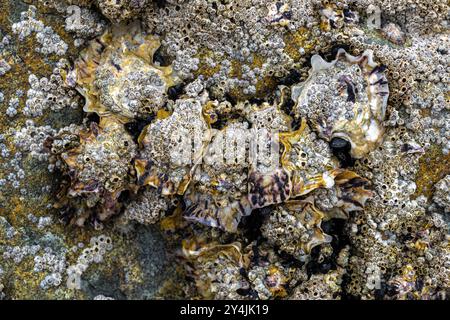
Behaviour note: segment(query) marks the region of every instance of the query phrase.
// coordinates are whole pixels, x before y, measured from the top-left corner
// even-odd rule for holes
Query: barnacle
[[[425,300],[436,299],[438,295],[431,290],[430,289],[431,285],[430,280],[420,285],[417,284],[417,280],[418,276],[416,271],[411,264],[408,264],[399,268],[400,274],[394,277],[390,280],[389,284],[395,288],[395,294],[394,298],[400,300],[412,299],[410,300],[418,299]]]
[[[245,115],[247,120],[257,129],[265,129],[269,131],[280,132],[290,131],[291,129],[292,118],[284,113],[281,109],[281,105],[283,104],[285,99],[287,99],[286,94],[286,90],[281,89],[280,92],[281,96],[280,99],[281,101],[277,104],[271,104],[264,102],[260,105],[255,104],[247,105],[243,107],[243,111]]]
[[[450,212],[450,195],[448,192],[450,185],[450,175],[447,175],[434,185],[434,189],[435,187],[435,192],[433,196],[433,201],[440,206],[444,208],[444,212]]]
[[[342,277],[346,270],[339,268],[336,270],[330,271],[325,274],[316,274],[312,275],[310,279],[302,283],[294,289],[290,299],[295,300],[330,300],[339,299],[339,294],[341,293],[341,289]]]
[[[271,244],[265,242],[258,245],[254,242],[244,247],[239,241],[234,242],[220,243],[216,241],[211,242],[204,238],[191,238],[183,241],[182,248],[183,257],[188,260],[188,273],[193,276],[199,293],[205,298],[224,299],[228,298],[239,299],[261,299],[286,298],[289,289],[307,278],[306,272],[291,266],[287,266],[280,262]]]
[[[143,192],[139,194],[137,199],[127,206],[123,214],[127,219],[136,221],[142,224],[148,224],[146,225],[154,224],[160,221],[170,209],[172,202],[171,198],[162,196],[158,193],[156,189],[152,188],[145,188]]]
[[[75,86],[86,99],[86,103],[83,109],[87,112],[95,112],[101,116],[113,115],[124,122],[140,117],[147,117],[161,108],[167,100],[167,91],[176,81],[170,66],[164,67],[157,66],[153,62],[153,56],[160,45],[158,37],[142,33],[137,25],[133,29],[117,26],[108,30],[100,37],[91,41],[89,45],[81,54],[75,63],[75,67],[66,78],[68,85]]]
[[[66,165],[66,173],[71,181],[67,191],[67,196],[60,205],[74,197],[78,201],[82,201],[87,208],[87,214],[91,209],[95,214],[95,218],[102,221],[117,213],[120,206],[118,202],[120,194],[125,190],[131,189],[133,181],[130,174],[132,169],[131,163],[133,158],[136,154],[137,148],[132,138],[125,130],[122,124],[114,118],[102,118],[99,124],[92,122],[89,129],[82,130],[78,133],[79,143],[77,147],[69,149],[61,153],[60,157]],[[83,217],[74,217],[76,224],[82,225],[87,217],[84,213]]]
[[[294,108],[298,117],[306,117],[312,124],[314,129],[320,136],[328,141],[338,138],[348,141],[351,145],[351,157],[360,158],[378,146],[382,139],[384,131],[383,123],[385,116],[389,92],[387,80],[383,73],[385,67],[374,62],[372,50],[367,50],[360,56],[355,57],[349,54],[343,49],[339,49],[335,60],[328,62],[318,55],[314,55],[311,59],[312,68],[306,81],[292,87],[292,98],[296,104]]]

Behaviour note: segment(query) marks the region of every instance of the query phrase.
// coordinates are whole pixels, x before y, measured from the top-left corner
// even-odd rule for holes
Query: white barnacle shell
[[[339,49],[334,61],[328,62],[318,55],[314,55],[311,59],[311,68],[308,79],[292,88],[291,98],[296,103],[294,109],[297,117],[308,118],[314,129],[323,138],[329,141],[335,137],[343,138],[351,143],[351,155],[355,158],[360,158],[377,147],[381,140],[384,132],[383,121],[385,117],[389,90],[387,81],[383,72],[385,68],[373,61],[373,51],[367,50],[360,56],[352,56],[343,49]]]

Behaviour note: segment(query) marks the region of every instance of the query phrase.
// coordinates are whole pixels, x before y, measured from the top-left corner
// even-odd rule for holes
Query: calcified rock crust
[[[107,1],[70,0],[32,1],[26,12],[18,1],[7,0],[0,17],[0,104],[3,109],[0,120],[0,299],[137,299],[152,298],[261,299],[448,299],[450,281],[448,233],[450,154],[448,2],[420,0],[346,1],[295,0],[163,1],[139,0]]]

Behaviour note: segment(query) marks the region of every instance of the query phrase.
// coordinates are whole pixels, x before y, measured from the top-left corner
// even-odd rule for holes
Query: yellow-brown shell
[[[241,267],[248,265],[248,262],[244,256],[241,251],[242,250],[240,242],[235,242],[228,244],[220,244],[215,242],[209,243],[204,243],[201,241],[197,241],[193,239],[187,239],[182,241],[182,251],[185,258],[190,259],[194,259],[200,262],[208,260],[214,260],[217,256],[222,255],[226,256],[228,259],[238,266]]]
[[[242,122],[233,122],[221,130],[213,131],[210,143],[206,148],[201,163],[193,170],[191,183],[185,195],[186,210],[184,214],[186,219],[214,227],[220,227],[228,231],[235,231],[242,216],[250,214],[250,207],[240,200],[247,195],[247,175],[250,165],[246,158],[238,155],[246,155],[246,136],[248,132],[247,124]],[[238,154],[237,161],[233,157]],[[232,145],[236,148],[230,150]],[[241,148],[240,153],[237,148]]]
[[[145,117],[158,111],[167,100],[167,89],[176,82],[171,66],[161,67],[153,64],[153,56],[160,45],[158,37],[144,34],[137,28],[133,26],[127,28],[116,26],[107,31],[100,37],[91,41],[89,45],[75,62],[75,68],[67,76],[66,81],[69,86],[75,86],[86,99],[86,103],[84,107],[84,112],[95,112],[101,116],[115,116],[123,122],[140,117]]]
[[[254,209],[282,203],[290,199],[300,197],[320,188],[334,188],[337,180],[336,192],[340,197],[349,196],[338,206],[343,210],[357,208],[346,203],[351,200],[360,200],[358,208],[362,207],[370,193],[365,189],[367,182],[348,170],[340,169],[338,160],[333,158],[327,143],[318,139],[329,152],[321,155],[320,167],[301,166],[298,162],[298,153],[303,145],[312,146],[316,141],[308,141],[310,132],[305,119],[298,130],[278,133],[278,130],[290,130],[292,119],[282,112],[279,105],[246,105],[250,109],[242,111],[252,124],[251,131],[246,122],[230,121],[222,130],[210,130],[210,115],[214,113],[214,108],[217,104],[206,99],[183,98],[176,101],[172,114],[163,114],[144,129],[138,140],[142,150],[135,161],[138,186],[149,185],[156,188],[163,195],[184,195],[185,210],[183,216],[188,220],[223,229],[228,232],[236,232],[241,218],[250,214]],[[265,138],[272,135],[278,138],[270,143],[276,144],[275,153],[279,153],[278,137],[284,149],[280,162],[272,166],[251,159],[252,142],[248,139],[263,139],[263,145],[269,144]],[[351,177],[350,183],[341,177]]]
[[[184,199],[187,207],[183,214],[184,217],[189,221],[193,221],[201,223],[208,226],[220,228],[228,232],[236,232],[237,228],[242,217],[247,216],[251,213],[252,209],[245,197],[239,198],[237,199],[231,196],[223,195],[214,195],[210,193],[201,193],[188,190]]]
[[[253,104],[251,105],[247,105],[244,110],[244,113],[248,121],[257,129],[264,129],[275,132],[283,132],[291,130],[291,124],[293,119],[281,110],[281,105],[286,97],[284,97],[286,90],[281,90],[282,100],[278,105],[268,103],[264,102],[260,105]]]

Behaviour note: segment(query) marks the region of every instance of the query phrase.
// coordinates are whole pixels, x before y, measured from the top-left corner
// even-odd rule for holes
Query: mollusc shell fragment
[[[326,144],[321,147],[318,144],[321,140],[312,140],[310,130],[305,119],[302,119],[301,125],[299,129],[295,131],[282,133],[280,135],[280,141],[284,148],[281,158],[282,168],[288,172],[290,179],[291,187],[289,195],[290,199],[297,198],[309,194],[313,191],[320,188],[330,189],[334,188],[340,200],[337,209],[347,214],[352,211],[360,210],[364,207],[366,200],[373,196],[372,192],[368,189],[369,185],[369,181],[361,177],[351,170],[340,168],[338,160],[333,157],[331,152]],[[316,160],[310,164],[308,157],[314,156]]]

